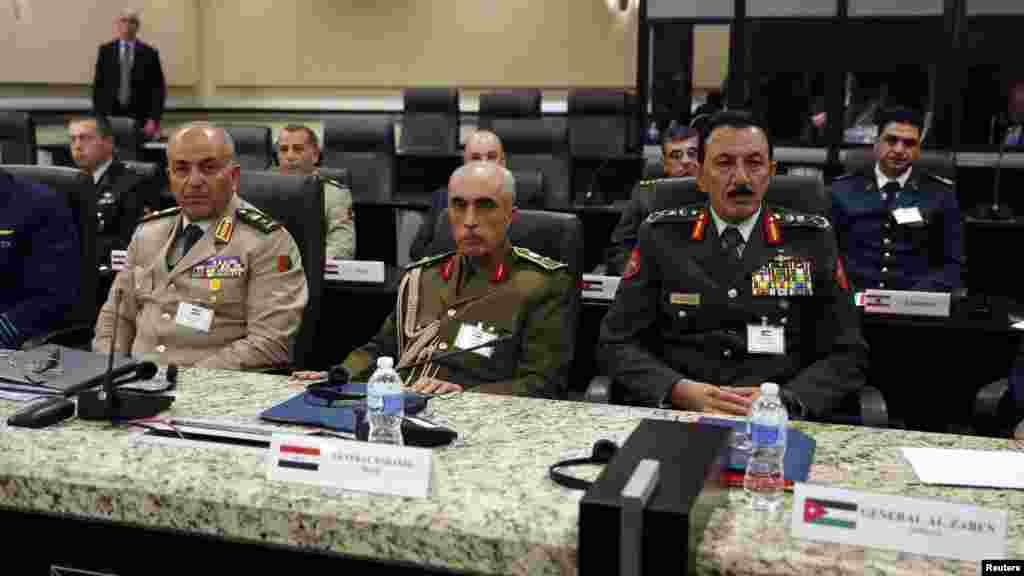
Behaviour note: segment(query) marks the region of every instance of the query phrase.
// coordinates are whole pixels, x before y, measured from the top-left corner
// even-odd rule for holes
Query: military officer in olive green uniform
[[[774,169],[767,133],[748,116],[729,111],[711,119],[703,148],[700,188],[710,196],[708,204],[654,212],[642,226],[613,305],[602,324],[598,356],[617,387],[612,393],[628,402],[666,406],[688,410],[746,415],[763,382],[777,382],[794,417],[826,418],[864,385],[867,355],[832,232],[825,217],[790,212],[762,202]]]
[[[196,123],[177,130],[168,145],[169,178],[178,206],[143,218],[129,246],[125,269],[118,274],[97,321],[93,349],[98,352],[109,351],[115,322],[119,320],[117,350],[162,363],[228,369],[258,369],[289,362],[289,340],[298,330],[308,295],[301,259],[294,240],[284,228],[238,198],[239,169],[231,140],[220,128]]]
[[[379,356],[393,356],[408,387],[424,393],[443,393],[473,388],[483,392],[563,398],[573,343],[565,340],[572,333],[569,297],[575,287],[566,265],[509,244],[506,231],[514,216],[514,179],[505,168],[489,162],[472,162],[457,169],[449,181],[449,218],[458,251],[419,260],[410,265],[401,283],[396,308],[372,341],[352,352],[342,364],[360,381],[369,377]],[[446,355],[464,349],[459,355]]]

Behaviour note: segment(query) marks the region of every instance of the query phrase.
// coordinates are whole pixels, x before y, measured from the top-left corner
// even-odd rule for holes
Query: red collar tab
[[[764,208],[763,221],[763,225],[765,242],[769,245],[780,245],[783,241],[781,227],[779,223],[779,217],[768,210]]]
[[[453,255],[444,264],[441,269],[441,276],[444,281],[447,282],[450,280],[457,255]]]
[[[695,222],[691,234],[691,241],[700,241],[704,240],[706,230],[709,220],[707,209],[701,210],[698,218]]]
[[[496,268],[493,274],[491,279],[491,283],[494,284],[499,283],[503,281],[507,278],[507,273],[505,263],[501,262]]]

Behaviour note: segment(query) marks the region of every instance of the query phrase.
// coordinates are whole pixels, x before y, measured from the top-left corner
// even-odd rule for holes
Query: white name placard
[[[611,276],[591,274],[582,274],[582,296],[585,298],[611,301],[614,300],[621,278],[617,276]]]
[[[325,279],[351,282],[382,283],[386,281],[386,267],[384,262],[376,261],[326,259],[325,263],[324,274]]]
[[[296,482],[367,492],[419,498],[426,498],[429,494],[433,454],[429,449],[346,440],[288,435],[274,435],[266,461],[268,479],[273,481]]]
[[[1006,558],[1007,512],[939,501],[869,493],[796,482],[794,494],[790,533],[797,538],[894,550],[924,555],[971,561]]]
[[[120,271],[125,268],[127,257],[127,250],[111,250],[110,259],[111,257],[111,269],[115,271]]]
[[[863,292],[863,305],[865,313],[945,317],[950,317],[951,298],[950,293],[870,289]]]

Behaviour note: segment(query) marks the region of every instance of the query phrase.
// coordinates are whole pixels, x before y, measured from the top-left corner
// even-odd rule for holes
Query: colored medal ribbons
[[[776,256],[764,266],[753,273],[752,277],[751,295],[756,296],[813,296],[813,275],[812,262],[805,258],[781,255]]]

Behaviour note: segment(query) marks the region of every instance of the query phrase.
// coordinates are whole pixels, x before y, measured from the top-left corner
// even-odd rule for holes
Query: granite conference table
[[[138,438],[138,430],[73,419],[43,431],[0,426],[0,518],[9,564],[32,562],[119,573],[272,573],[377,561],[385,574],[409,567],[417,571],[522,574],[575,574],[579,492],[558,487],[546,477],[549,463],[587,450],[597,438],[624,439],[644,417],[692,419],[696,414],[466,393],[451,398],[431,400],[428,416],[461,432],[456,445],[436,450],[435,482],[428,499],[410,499],[267,481],[261,448],[162,444]],[[747,511],[742,492],[732,492],[728,504],[716,510],[695,550],[697,573],[764,574],[977,574],[978,565],[887,551],[795,540],[788,535],[788,516],[772,518]],[[920,486],[899,453],[900,446],[1018,449],[1008,440],[799,423],[819,443],[810,480],[841,487],[954,501],[1010,510],[1008,557],[1024,559],[1024,491]],[[258,412],[302,390],[281,376],[190,369],[181,375],[171,415],[256,423]],[[0,401],[3,421],[18,404]],[[374,573],[373,566],[360,566],[360,573]]]

